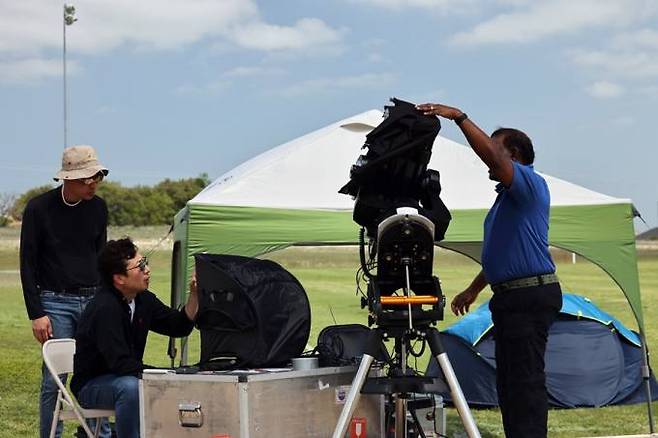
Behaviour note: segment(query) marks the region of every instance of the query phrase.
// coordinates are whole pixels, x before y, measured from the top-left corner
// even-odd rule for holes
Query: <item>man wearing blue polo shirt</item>
[[[484,222],[484,236],[481,260],[482,270],[467,288],[452,300],[451,309],[457,315],[464,315],[482,290],[489,284],[494,293],[489,305],[494,323],[496,346],[497,390],[506,437],[547,437],[548,398],[545,383],[544,360],[548,331],[562,304],[561,288],[555,275],[555,266],[548,250],[548,234],[550,195],[546,182],[533,168],[534,152],[531,140],[522,131],[501,127],[489,137],[459,109],[439,104],[424,104],[416,107],[426,115],[437,115],[454,121],[460,128],[474,151],[488,167],[490,178],[500,183],[496,187],[497,197]]]

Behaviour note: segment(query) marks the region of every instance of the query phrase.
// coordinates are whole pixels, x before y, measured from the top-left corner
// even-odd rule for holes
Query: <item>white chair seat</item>
[[[100,421],[97,422],[96,430],[92,432],[84,419],[97,419],[115,417],[115,411],[106,409],[86,409],[81,407],[67,389],[59,378],[59,375],[73,373],[73,362],[75,351],[75,339],[63,338],[65,339],[52,339],[45,342],[42,347],[42,353],[45,365],[57,385],[59,390],[51,426],[50,437],[54,437],[58,421],[63,420],[75,420],[79,422],[85,431],[89,438],[93,438],[97,437],[100,431]]]
[[[80,412],[84,418],[99,418],[112,417],[116,414],[114,410],[88,409],[81,408],[78,408]],[[70,410],[60,410],[59,420],[77,420],[77,417],[74,411]]]

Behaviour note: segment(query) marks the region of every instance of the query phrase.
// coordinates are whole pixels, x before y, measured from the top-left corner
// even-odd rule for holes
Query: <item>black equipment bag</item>
[[[201,349],[200,368],[208,370],[228,370],[232,369],[286,366],[291,359],[302,354],[309,338],[311,322],[309,301],[303,287],[295,277],[278,264],[272,261],[231,255],[196,254],[195,259],[199,298],[199,309],[196,324],[201,336]]]
[[[335,325],[326,327],[319,332],[316,349],[319,356],[319,367],[332,366],[337,366],[358,365],[364,353],[370,330],[368,327],[360,324],[349,324],[345,325]],[[379,353],[374,359],[384,362],[389,360],[389,355],[382,341]]]

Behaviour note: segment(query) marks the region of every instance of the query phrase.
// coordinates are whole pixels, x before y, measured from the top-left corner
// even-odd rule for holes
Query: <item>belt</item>
[[[550,274],[546,274],[516,279],[492,285],[491,288],[494,293],[502,292],[515,289],[538,286],[557,283],[560,282],[556,274],[552,273]]]
[[[99,286],[92,286],[90,287],[82,287],[66,289],[59,291],[58,293],[66,295],[83,296],[89,297],[100,291],[101,287]]]

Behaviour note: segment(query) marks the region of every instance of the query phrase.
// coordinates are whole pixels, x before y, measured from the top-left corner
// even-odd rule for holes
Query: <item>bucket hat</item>
[[[54,180],[69,180],[89,178],[102,171],[105,176],[109,173],[108,169],[99,163],[95,149],[87,145],[78,145],[65,148],[62,158],[62,166],[59,172],[55,175]]]

